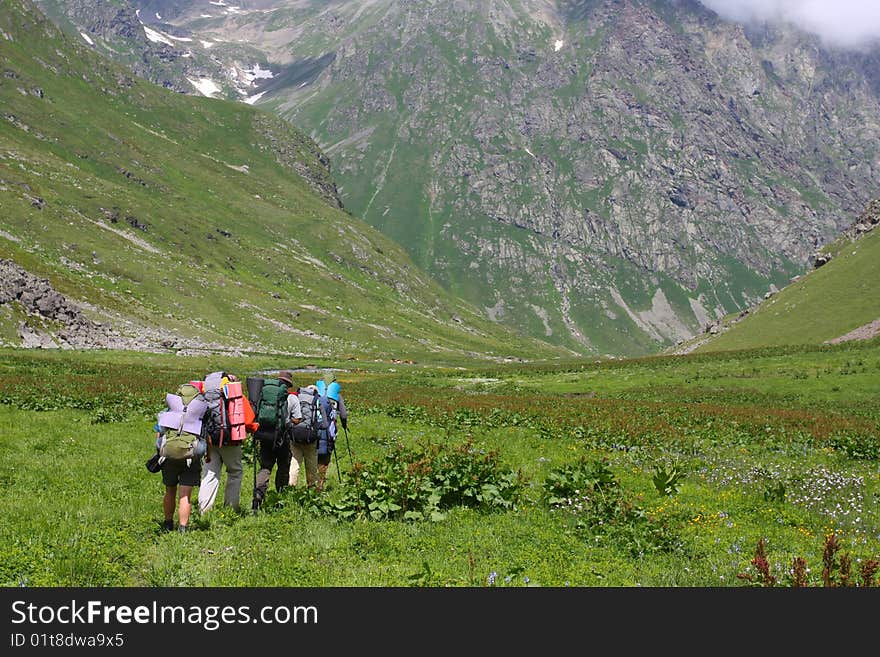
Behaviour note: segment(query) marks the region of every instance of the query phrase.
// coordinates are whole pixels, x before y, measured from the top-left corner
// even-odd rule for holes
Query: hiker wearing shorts
[[[193,487],[198,486],[200,481],[201,458],[194,458],[187,461],[172,459],[165,459],[162,464],[162,477],[165,488],[163,500],[164,521],[163,530],[171,532],[174,528],[174,519],[175,504],[179,491],[178,514],[178,531],[187,532],[191,509],[191,496]]]
[[[174,514],[176,503],[178,508],[178,531],[187,532],[191,511],[192,488],[199,485],[201,470],[201,460],[206,451],[206,442],[202,437],[202,417],[207,406],[196,385],[191,382],[180,386],[174,394],[166,395],[166,408],[159,416],[154,428],[156,434],[155,445],[157,452],[162,454],[159,460],[165,492],[163,499],[163,511],[164,515],[163,530],[170,531],[174,529]]]

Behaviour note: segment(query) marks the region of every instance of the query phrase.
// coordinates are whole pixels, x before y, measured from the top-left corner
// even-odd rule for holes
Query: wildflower
[[[489,574],[488,579],[488,585],[490,586],[494,586],[497,575],[497,571],[493,571]]]

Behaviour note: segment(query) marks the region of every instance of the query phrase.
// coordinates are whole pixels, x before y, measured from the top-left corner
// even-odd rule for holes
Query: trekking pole
[[[333,452],[336,464],[338,478],[340,483],[342,482],[341,475],[341,471],[339,467],[338,458],[338,456],[334,445]]]
[[[349,439],[348,435],[348,431],[346,427],[344,427],[343,426],[346,439],[346,443],[349,455],[350,461],[350,462],[353,466],[353,462],[352,453],[350,447]]]

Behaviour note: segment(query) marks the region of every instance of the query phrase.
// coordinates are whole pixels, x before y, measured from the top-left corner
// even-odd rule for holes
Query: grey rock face
[[[18,331],[24,347],[49,348],[63,347],[88,349],[99,348],[129,348],[131,343],[115,333],[107,326],[88,319],[77,306],[68,301],[63,295],[54,290],[47,280],[34,276],[10,260],[0,260],[0,304],[18,302],[26,314],[39,317],[52,323],[58,329],[53,335],[30,326],[25,322],[20,322]]]
[[[338,1],[290,13],[262,11],[286,4],[265,0],[247,12],[213,11],[209,22],[188,2],[162,2],[171,28],[214,40],[210,56],[230,64],[240,60],[242,49],[222,46],[244,38],[280,72],[260,101],[311,134],[330,158],[339,189],[323,186],[325,198],[337,193],[346,207],[401,243],[419,263],[445,285],[485,310],[486,317],[582,352],[643,353],[700,332],[709,320],[754,305],[773,283],[781,285],[814,265],[816,250],[849,226],[880,183],[880,50],[861,52],[828,49],[807,34],[768,25],[747,28],[724,21],[698,3],[648,0],[440,2]],[[195,56],[176,60],[181,67],[200,60]],[[157,8],[156,2],[134,2],[131,6]]]
[[[429,271],[488,310],[502,300],[514,309],[504,319],[543,336],[555,324],[554,338],[591,351],[616,342],[597,331],[597,317],[608,317],[617,336],[641,331],[657,344],[669,343],[702,326],[695,306],[713,315],[749,307],[770,287],[806,269],[817,246],[834,238],[864,204],[880,176],[876,152],[880,142],[880,105],[860,54],[825,50],[807,35],[768,29],[757,36],[694,5],[630,1],[589,3],[574,21],[539,8],[547,3],[463,3],[394,5],[369,31],[339,45],[335,60],[310,89],[288,91],[289,119],[316,131],[320,142],[328,144],[345,191],[369,180],[366,192],[344,191],[345,205],[404,244]],[[691,305],[655,302],[659,290],[666,299],[686,297]],[[311,108],[319,102],[331,108],[313,122]]]

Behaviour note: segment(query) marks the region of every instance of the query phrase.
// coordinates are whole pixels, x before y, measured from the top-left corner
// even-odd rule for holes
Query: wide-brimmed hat
[[[283,382],[291,386],[293,385],[292,378],[292,374],[289,370],[285,370],[278,373],[277,378]]]

